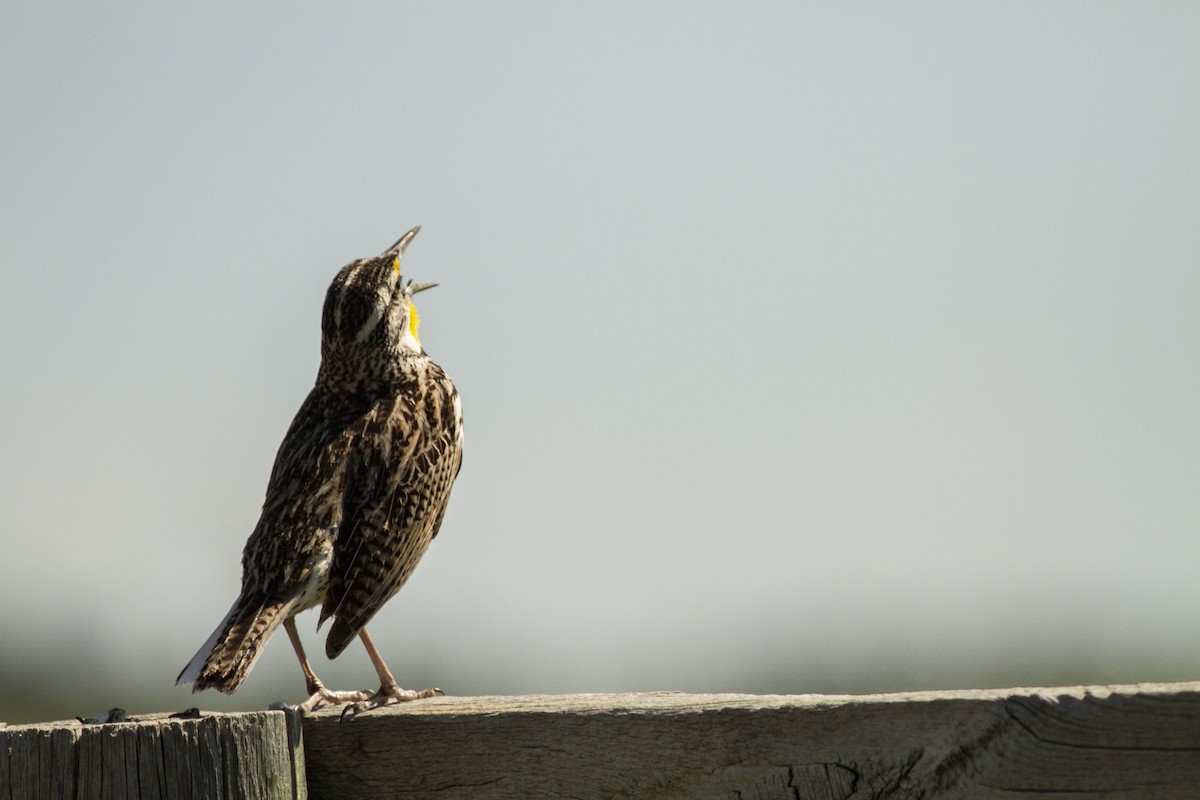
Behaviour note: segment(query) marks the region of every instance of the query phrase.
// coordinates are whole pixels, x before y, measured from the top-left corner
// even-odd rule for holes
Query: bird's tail
[[[242,684],[257,660],[272,633],[287,617],[293,603],[273,601],[263,596],[253,597],[241,596],[234,604],[226,616],[177,677],[176,685],[193,684],[193,692],[213,688],[224,693],[232,693]]]

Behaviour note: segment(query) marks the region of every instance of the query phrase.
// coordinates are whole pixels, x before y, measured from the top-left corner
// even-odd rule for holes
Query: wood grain
[[[724,800],[879,798],[1075,798],[1085,795],[1091,800],[1200,797],[1200,683],[1186,684],[942,692],[865,696],[778,696],[653,694],[438,698],[372,712],[344,722],[331,712],[319,712],[303,720],[310,798],[708,798]]]
[[[713,800],[793,800],[1002,798],[1120,800],[1200,797],[1200,683],[940,692],[863,696],[787,696],[644,694],[439,698],[373,711],[343,722],[335,709],[303,718],[286,713],[215,714],[185,721],[158,715],[123,724],[85,725],[74,722],[0,728],[0,800],[35,798],[267,798],[273,800],[340,798],[697,798]]]
[[[0,800],[115,798],[119,800],[151,800],[215,798],[222,800],[300,800],[306,796],[302,752],[297,730],[289,735],[289,716],[279,710],[244,714],[213,714],[194,719],[174,719],[155,714],[129,722],[85,725],[75,721],[44,724],[0,727]]]

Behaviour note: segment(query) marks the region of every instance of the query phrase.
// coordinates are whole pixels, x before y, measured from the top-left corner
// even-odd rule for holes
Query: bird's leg
[[[372,696],[369,691],[333,691],[326,689],[313,670],[307,658],[293,617],[289,617],[283,624],[297,656],[306,681],[306,690],[310,696],[297,709],[305,713],[325,705],[333,705],[364,700]]]
[[[283,624],[296,654],[306,681],[306,691],[311,695],[324,688],[322,683],[313,670],[308,660],[297,630],[293,617],[289,617]]]
[[[440,688],[431,688],[418,691],[400,688],[365,628],[360,630],[359,635],[374,665],[381,682],[380,689],[375,694],[352,703],[343,710],[342,716],[353,715],[386,705],[431,697],[444,694]]]

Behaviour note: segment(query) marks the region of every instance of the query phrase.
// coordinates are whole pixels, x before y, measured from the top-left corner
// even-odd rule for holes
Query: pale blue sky
[[[0,604],[0,706],[34,674],[93,684],[96,706],[254,708],[304,689],[282,635],[237,697],[190,696],[170,683],[237,594],[240,550],[255,521],[275,449],[316,374],[322,293],[342,263],[380,251],[415,223],[424,227],[405,259],[406,274],[442,285],[421,297],[422,342],[459,384],[467,420],[466,460],[443,530],[413,579],[371,626],[401,682],[460,694],[658,689],[799,692],[1196,678],[1200,639],[1200,7],[1191,2],[875,4],[558,3],[163,6],[8,4],[0,14],[2,263],[0,465]],[[371,684],[373,671],[359,647],[317,671],[342,689]],[[95,712],[59,701],[45,715]],[[311,614],[299,626],[319,653]]]

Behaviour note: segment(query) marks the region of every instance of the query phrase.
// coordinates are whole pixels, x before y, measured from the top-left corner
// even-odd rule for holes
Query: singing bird
[[[355,260],[338,271],[327,292],[322,313],[321,361],[315,385],[299,409],[276,455],[260,517],[243,550],[241,592],[224,619],[179,675],[176,684],[231,693],[242,684],[274,631],[282,624],[298,657],[310,697],[298,706],[303,712],[328,704],[350,703],[353,712],[441,693],[439,689],[401,690],[364,627],[378,610],[403,586],[439,530],[461,461],[464,422],[459,395],[447,374],[425,352],[418,337],[419,317],[412,296],[435,285],[402,280],[400,258],[420,229],[418,225],[378,257]],[[309,664],[296,627],[295,615],[320,605],[319,627],[332,618],[326,641],[326,656],[336,658],[357,635],[364,645],[382,683],[378,691],[328,691]]]

